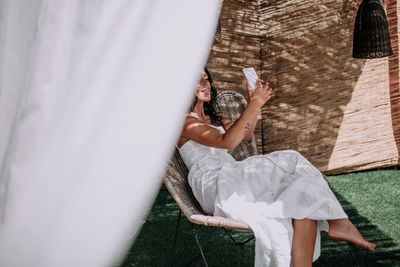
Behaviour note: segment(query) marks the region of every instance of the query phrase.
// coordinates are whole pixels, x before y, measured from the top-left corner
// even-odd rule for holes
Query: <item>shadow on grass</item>
[[[353,222],[367,240],[375,243],[377,247],[374,252],[368,252],[360,249],[344,241],[331,241],[323,231],[321,243],[321,257],[312,265],[316,267],[337,266],[400,266],[400,254],[399,245],[391,238],[370,223],[368,219],[359,215],[356,209],[339,194],[334,193]],[[166,190],[161,190],[145,224],[130,251],[120,267],[137,266],[167,266],[169,258],[177,221],[178,207],[170,195]],[[196,225],[200,241],[210,266],[254,266],[254,239],[242,247],[236,246],[224,232],[222,228]],[[198,249],[193,236],[190,224],[186,218],[182,215],[175,254],[175,266],[204,266]],[[240,240],[246,240],[252,233],[241,232],[233,232],[234,237]]]
[[[321,267],[332,266],[369,266],[373,267],[382,266],[400,266],[400,252],[399,245],[390,237],[381,231],[366,218],[360,215],[354,207],[343,197],[333,189],[332,190],[346,212],[350,219],[364,237],[367,240],[376,244],[376,249],[372,252],[365,251],[356,247],[350,243],[343,241],[331,240],[324,231],[322,234],[321,243],[321,257],[312,265],[315,266]],[[376,205],[376,203],[371,203],[372,205]]]

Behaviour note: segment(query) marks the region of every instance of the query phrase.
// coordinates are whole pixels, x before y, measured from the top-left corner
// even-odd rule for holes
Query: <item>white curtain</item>
[[[109,266],[117,263],[131,244],[159,188],[161,176],[178,134],[202,67],[206,60],[216,26],[221,1],[215,0],[190,1],[186,0],[67,0],[0,0],[0,207],[1,211],[0,234],[0,266],[75,266]]]

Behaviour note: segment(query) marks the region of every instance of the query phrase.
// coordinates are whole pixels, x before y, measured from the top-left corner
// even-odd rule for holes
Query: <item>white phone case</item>
[[[245,68],[244,67],[243,72],[250,85],[250,87],[252,90],[256,89],[256,84],[258,77],[258,76],[254,68],[250,67],[252,68]]]

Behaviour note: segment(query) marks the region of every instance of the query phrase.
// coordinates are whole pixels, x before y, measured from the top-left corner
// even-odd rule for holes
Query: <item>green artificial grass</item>
[[[346,174],[328,177],[329,183],[337,198],[350,218],[367,240],[374,242],[377,246],[374,252],[368,252],[358,248],[347,242],[330,240],[325,233],[322,234],[321,243],[321,257],[312,265],[317,267],[334,266],[400,266],[400,174],[397,169],[386,169]],[[157,198],[140,233],[124,261],[119,266],[123,267],[134,266],[167,266],[176,227],[178,213],[179,209],[168,192],[163,188],[159,193]],[[194,225],[206,256],[209,266],[254,266],[254,239],[241,247],[236,246],[224,232],[222,228]],[[177,241],[174,266],[204,266],[198,249],[193,236],[191,225],[182,214]],[[232,235],[241,240],[246,240],[252,234],[234,231]]]

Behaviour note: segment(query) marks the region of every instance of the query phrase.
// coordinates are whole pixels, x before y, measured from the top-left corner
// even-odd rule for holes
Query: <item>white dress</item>
[[[320,172],[306,159],[298,152],[291,150],[278,151],[269,154],[252,156],[242,161],[237,161],[224,149],[215,148],[202,145],[190,139],[179,150],[184,161],[189,170],[188,181],[196,198],[206,213],[244,221],[251,227],[256,237],[255,246],[255,266],[291,266],[291,242],[293,233],[292,218],[299,219],[310,218],[318,221],[318,228],[313,261],[320,256],[320,230],[328,231],[328,224],[326,220],[331,219],[348,218]]]

